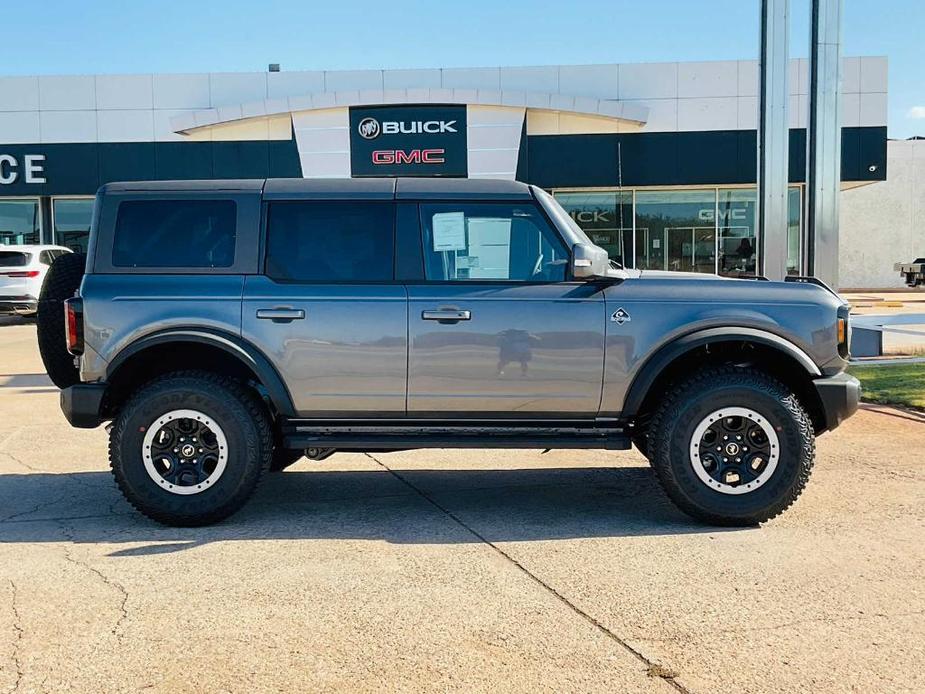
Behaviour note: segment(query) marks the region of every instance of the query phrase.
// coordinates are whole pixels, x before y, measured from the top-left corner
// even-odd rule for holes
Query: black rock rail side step
[[[285,446],[292,449],[319,448],[332,448],[358,450],[391,450],[415,448],[508,448],[531,449],[597,449],[623,450],[631,448],[631,441],[621,428],[610,426],[519,426],[479,424],[455,425],[385,424],[339,424],[332,422],[314,422],[291,420],[284,424],[282,432]]]

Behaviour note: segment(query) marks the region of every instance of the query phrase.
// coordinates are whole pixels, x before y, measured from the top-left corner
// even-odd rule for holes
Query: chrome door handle
[[[440,309],[436,310],[423,310],[421,319],[426,320],[436,321],[444,323],[454,323],[460,321],[467,321],[471,319],[471,312],[468,310],[452,309]]]
[[[294,320],[301,320],[305,318],[305,311],[301,309],[284,308],[258,309],[255,316],[259,319],[271,320],[275,322],[290,322]]]

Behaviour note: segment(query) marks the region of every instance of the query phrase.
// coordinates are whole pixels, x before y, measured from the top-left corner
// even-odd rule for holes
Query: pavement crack
[[[23,511],[18,512],[0,519],[0,523],[15,521],[15,519],[35,513],[42,509],[56,504],[66,499],[68,495],[65,494],[49,501],[44,501],[37,504],[31,508]]]
[[[386,471],[411,489],[422,498],[480,541],[489,547],[532,581],[605,636],[616,643],[646,666],[646,674],[651,677],[661,679],[683,694],[691,694],[689,690],[677,680],[679,674],[670,669],[652,661],[600,621],[571,601],[547,582],[532,572],[510,554],[476,530],[426,492],[398,472],[392,469],[376,457],[368,452],[364,454]]]
[[[11,591],[11,608],[13,615],[13,622],[12,626],[16,636],[13,646],[12,658],[16,672],[16,677],[12,692],[18,691],[24,677],[23,667],[20,654],[24,633],[21,616],[17,605],[18,592],[17,585],[12,579],[8,579]]]
[[[14,438],[26,428],[24,426],[20,426],[13,431],[8,434],[5,438],[0,441],[0,447],[5,445]]]
[[[111,632],[118,642],[122,644],[122,627],[129,617],[126,606],[129,598],[129,594],[125,587],[120,583],[111,579],[98,569],[87,562],[76,558],[71,550],[71,546],[75,543],[73,530],[60,523],[64,536],[72,544],[64,546],[64,556],[67,561],[98,577],[105,585],[117,591],[121,598],[119,606],[120,615],[113,626]]]
[[[44,471],[29,464],[19,458],[11,453],[7,451],[0,451],[0,455],[4,455],[16,463],[25,468],[31,471],[36,472],[44,472]],[[8,439],[12,437],[8,437]]]

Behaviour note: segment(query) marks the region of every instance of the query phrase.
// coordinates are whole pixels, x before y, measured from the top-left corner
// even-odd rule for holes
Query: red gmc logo
[[[441,164],[445,163],[445,149],[441,148],[437,149],[388,150],[376,150],[372,152],[372,163],[376,165],[409,164]]]

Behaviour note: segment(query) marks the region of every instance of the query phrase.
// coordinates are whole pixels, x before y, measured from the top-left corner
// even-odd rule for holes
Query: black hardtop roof
[[[263,192],[263,197],[270,200],[325,199],[388,199],[441,200],[453,199],[524,200],[532,198],[530,187],[522,182],[498,179],[439,178],[331,178],[325,179],[282,178],[276,179],[179,180],[167,181],[113,182],[100,187],[100,193],[160,192]]]

